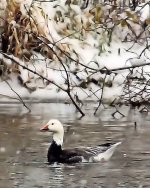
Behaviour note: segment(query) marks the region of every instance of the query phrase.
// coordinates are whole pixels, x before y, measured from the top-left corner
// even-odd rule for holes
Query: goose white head
[[[56,143],[57,145],[61,145],[62,147],[64,134],[64,130],[63,126],[60,121],[55,119],[50,119],[52,120],[49,120],[47,124],[43,126],[42,126],[40,130],[43,131],[49,131],[53,133],[53,139]]]

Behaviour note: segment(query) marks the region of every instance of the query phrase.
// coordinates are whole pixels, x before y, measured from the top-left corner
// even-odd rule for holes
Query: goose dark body
[[[82,161],[82,157],[81,153],[74,150],[62,150],[61,145],[57,145],[55,141],[52,141],[52,143],[49,148],[48,150],[48,154],[47,155],[48,161],[50,164],[55,162],[62,163],[77,163]]]
[[[97,162],[103,160],[108,160],[112,155],[117,145],[118,145],[122,142],[114,143],[107,143],[100,145],[99,145],[92,147],[86,147],[70,149],[62,149],[63,139],[64,134],[64,130],[62,124],[57,120],[50,120],[47,124],[42,127],[41,130],[51,130],[49,131],[53,132],[53,140],[48,150],[47,156],[49,164],[56,163],[54,162],[61,163],[70,163],[89,162]]]
[[[99,145],[94,147],[82,148],[77,148],[65,150],[62,149],[61,145],[57,145],[55,141],[53,140],[48,150],[48,154],[47,155],[48,161],[50,164],[55,162],[62,163],[77,163],[82,162],[83,158],[88,161],[90,157],[93,157],[101,152],[104,152],[113,145],[116,143],[107,143]]]

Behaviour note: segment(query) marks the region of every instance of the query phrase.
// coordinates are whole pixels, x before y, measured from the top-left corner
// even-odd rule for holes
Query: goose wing
[[[83,157],[85,154],[85,152],[83,150],[76,148],[72,149],[68,149],[62,150],[62,152],[60,156],[60,160],[65,163],[75,163],[82,162]]]
[[[108,150],[108,149],[112,147],[113,144],[114,146],[114,143],[104,143],[106,144],[96,145],[98,146],[84,148],[85,153],[90,156],[96,156],[101,153],[103,153]]]
[[[92,147],[84,147],[71,149],[65,150],[63,150],[63,155],[61,156],[65,157],[66,162],[69,163],[81,162],[86,161],[91,161],[89,160],[99,155],[100,154],[104,155],[102,154],[104,153],[111,148],[114,148],[112,147],[116,146],[120,144],[119,142],[117,143],[107,143],[99,145]]]

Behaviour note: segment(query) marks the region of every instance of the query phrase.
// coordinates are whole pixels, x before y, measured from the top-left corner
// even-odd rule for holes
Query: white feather
[[[63,132],[59,133],[54,133],[53,135],[53,139],[56,143],[57,145],[61,145],[62,147],[63,143]]]
[[[62,147],[63,144],[64,130],[63,126],[59,121],[55,119],[51,119],[47,124],[48,125],[48,129],[53,132],[53,139],[56,143],[57,145],[61,145]]]
[[[113,144],[109,149],[104,152],[97,155],[98,156],[93,157],[93,161],[95,162],[104,161],[108,161],[110,159],[114,152],[117,146],[121,144],[121,142],[116,142],[118,143]]]

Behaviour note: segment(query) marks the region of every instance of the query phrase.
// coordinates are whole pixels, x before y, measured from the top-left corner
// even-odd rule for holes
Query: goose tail
[[[105,152],[101,153],[94,157],[94,161],[96,162],[103,161],[108,161],[111,157],[116,149],[117,146],[121,144],[121,142],[117,142],[117,143],[112,144]]]

